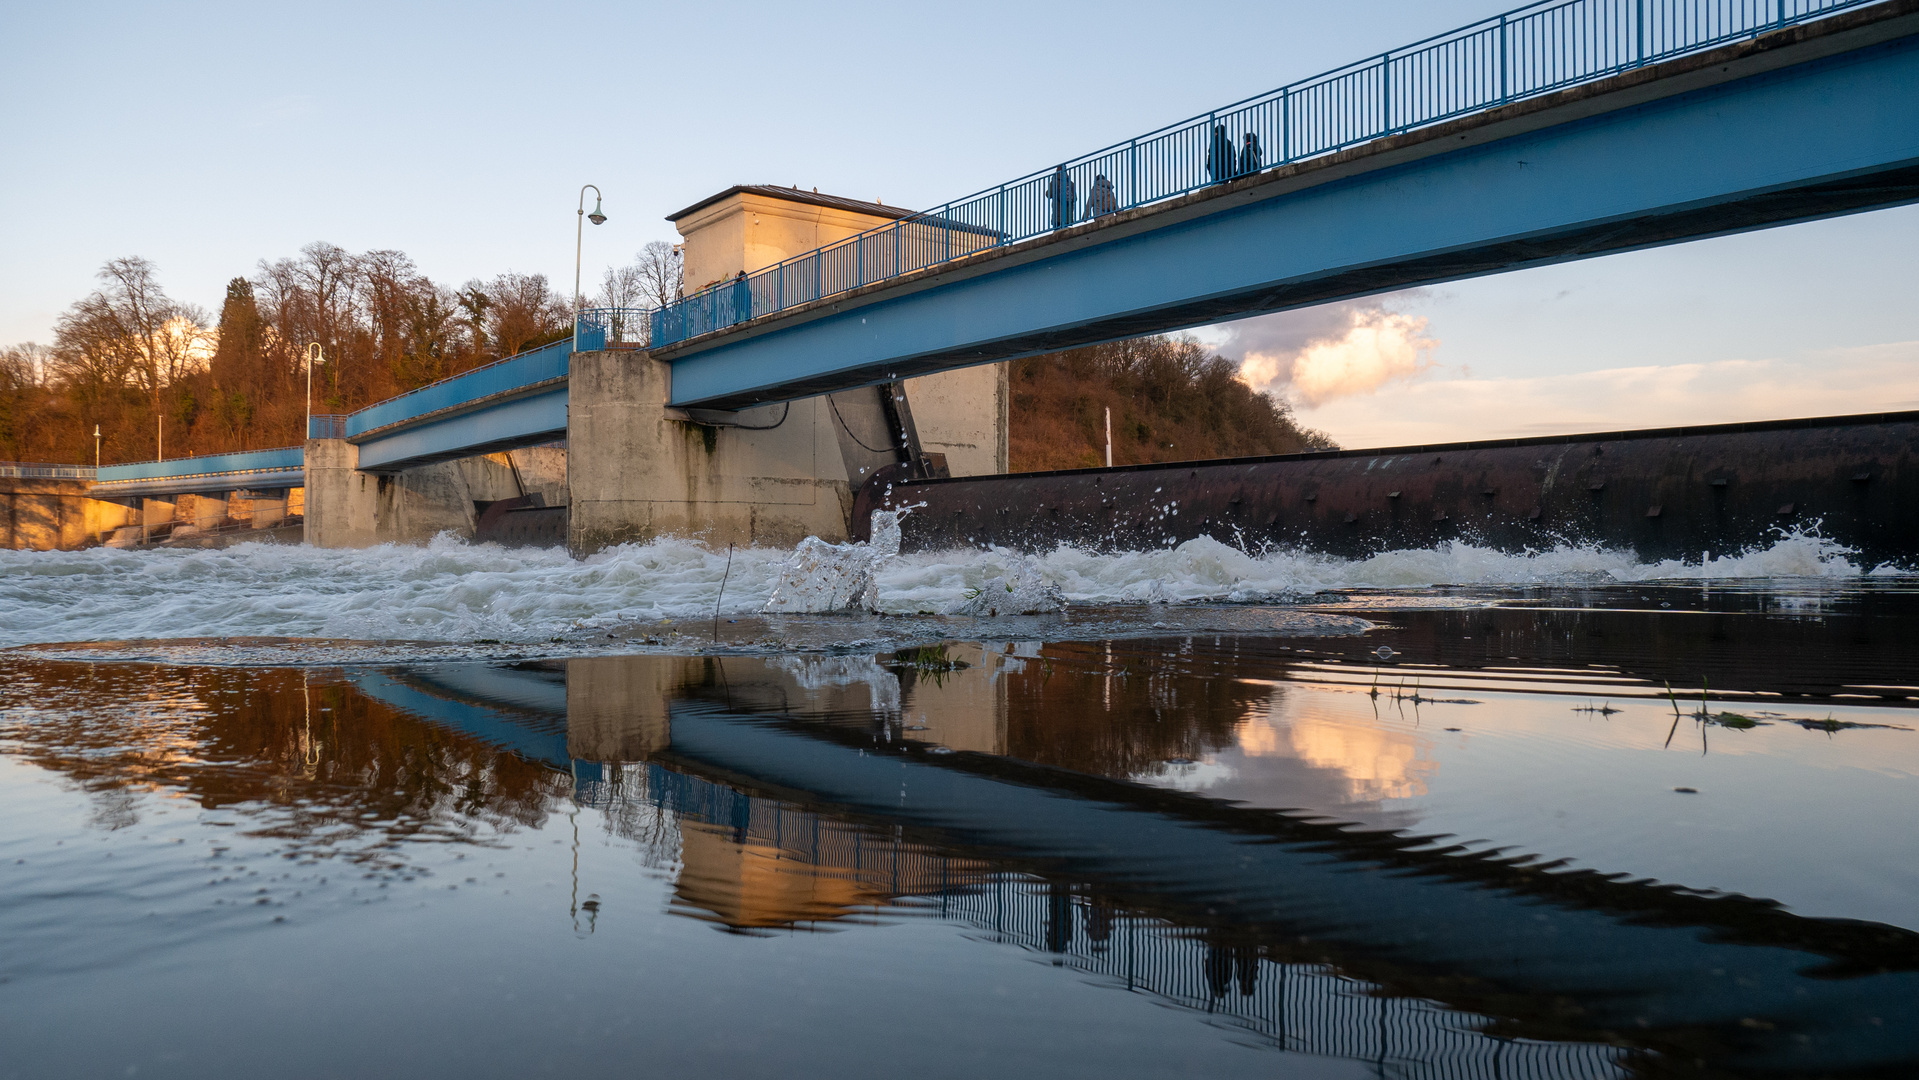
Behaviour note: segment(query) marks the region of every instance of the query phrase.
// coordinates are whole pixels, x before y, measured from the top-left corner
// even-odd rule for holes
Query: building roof
[[[898,219],[914,216],[917,212],[908,209],[788,187],[768,185],[736,185],[700,201],[665,218],[668,222],[675,222],[723,199],[742,193],[833,208],[867,215]]]

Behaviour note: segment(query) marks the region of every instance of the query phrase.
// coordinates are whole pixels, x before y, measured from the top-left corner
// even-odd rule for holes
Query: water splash
[[[877,570],[898,555],[902,537],[899,522],[906,511],[873,511],[871,541],[832,545],[813,536],[804,539],[780,568],[778,581],[762,610],[769,613],[817,613],[878,610]]]
[[[713,616],[728,553],[676,537],[623,546],[577,561],[558,549],[507,549],[442,537],[425,546],[386,546],[352,551],[252,543],[219,550],[0,552],[0,645],[147,638],[270,636],[380,640],[542,642],[675,619]],[[850,596],[885,614],[971,614],[996,581],[1072,604],[1164,603],[1285,599],[1345,588],[1414,588],[1442,584],[1514,585],[1649,580],[1859,579],[1866,572],[1847,549],[1811,532],[1789,531],[1767,546],[1696,562],[1641,562],[1627,552],[1569,545],[1514,555],[1466,544],[1387,552],[1359,561],[1286,551],[1252,554],[1208,538],[1150,551],[1096,553],[1063,546],[1036,557],[999,549],[897,555],[897,530],[865,547],[870,582],[854,573],[821,594],[842,607]],[[797,605],[796,592],[779,593],[799,550],[747,548],[736,551],[722,611],[730,616],[758,612],[781,594]],[[818,545],[845,551],[859,545]]]

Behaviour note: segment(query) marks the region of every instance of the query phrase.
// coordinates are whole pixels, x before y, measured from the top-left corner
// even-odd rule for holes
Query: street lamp
[[[586,184],[580,189],[578,212],[580,220],[576,222],[576,277],[574,303],[573,307],[575,323],[573,334],[573,351],[578,352],[580,305],[581,254],[583,241],[583,225],[585,220],[590,220],[597,226],[607,219],[601,209],[602,194],[595,184]],[[584,193],[589,188],[593,189],[596,197],[595,210],[588,215],[584,210]]]
[[[319,362],[324,363],[323,348],[318,342],[310,342],[307,348],[306,415],[307,419],[306,439],[312,439],[312,428],[311,391],[313,367],[317,353]]]
[[[96,440],[96,472],[100,466],[101,455],[100,451],[101,437],[101,430],[100,425],[96,424],[95,429],[94,436]]]

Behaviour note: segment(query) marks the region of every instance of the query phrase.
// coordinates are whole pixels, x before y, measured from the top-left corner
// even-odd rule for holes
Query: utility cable
[[[740,430],[749,430],[753,431],[774,429],[784,424],[790,411],[790,401],[783,403],[782,415],[779,420],[769,425],[745,425],[733,423],[718,426],[731,427]]]
[[[841,414],[831,394],[826,394],[828,403],[836,419],[852,440],[863,449],[871,453],[897,455],[898,451],[895,447],[877,448],[869,446],[854,433]]]

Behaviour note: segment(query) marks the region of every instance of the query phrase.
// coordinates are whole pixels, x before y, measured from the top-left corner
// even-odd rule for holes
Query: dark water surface
[[[1919,1062],[1919,591],[1771,583],[1761,587],[1643,586],[1328,596],[1324,608],[1371,619],[1373,631],[1335,638],[1210,633],[1054,643],[964,640],[880,655],[643,655],[515,663],[293,668],[78,662],[15,649],[0,663],[0,1076],[519,1076],[591,1070],[709,1076],[1907,1076]]]

